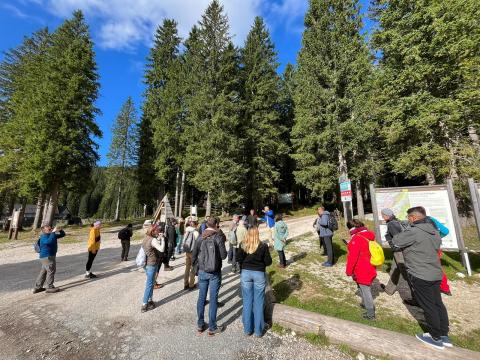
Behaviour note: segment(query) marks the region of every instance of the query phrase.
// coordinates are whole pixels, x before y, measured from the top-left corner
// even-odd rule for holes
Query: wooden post
[[[378,209],[376,201],[375,189],[375,185],[373,184],[374,183],[370,184],[370,192],[372,208],[373,216],[375,231],[377,242],[382,243],[379,223],[378,216]]]
[[[19,221],[20,219],[20,210],[18,210],[14,209],[12,215],[11,220],[11,224],[10,226],[8,239],[11,240],[13,239],[16,240],[18,239]]]
[[[480,199],[478,187],[477,185],[472,178],[468,178],[468,182],[473,210],[473,212],[476,224],[478,235],[480,239]]]
[[[470,262],[468,257],[468,253],[464,243],[462,230],[459,217],[456,198],[454,193],[453,182],[451,178],[447,178],[447,190],[451,208],[454,224],[455,229],[456,231],[459,250],[461,255],[462,263],[467,271],[467,273],[470,277],[472,275],[472,271],[470,266]]]
[[[175,185],[175,198],[174,213],[174,217],[177,218],[178,216],[178,206],[179,186],[179,178],[180,174],[178,170],[177,171]]]
[[[207,192],[206,210],[206,216],[211,216],[211,205],[210,192],[211,191]]]
[[[365,216],[364,207],[362,190],[360,181],[358,179],[355,183],[356,192],[357,212],[358,217],[360,220],[364,220]]]

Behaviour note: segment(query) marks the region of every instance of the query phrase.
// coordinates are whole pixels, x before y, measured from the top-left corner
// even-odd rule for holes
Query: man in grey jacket
[[[444,346],[451,347],[452,344],[448,336],[449,328],[449,321],[447,311],[442,301],[440,290],[440,285],[442,277],[442,271],[437,253],[441,245],[441,239],[439,233],[434,227],[426,218],[419,207],[413,207],[407,211],[410,227],[393,237],[393,244],[402,249],[410,283],[413,289],[414,297],[424,312],[425,318],[430,331],[429,333],[416,335],[417,339],[432,347],[443,350]]]
[[[318,216],[314,223],[314,227],[319,235],[320,244],[320,248],[324,247],[324,252],[326,252],[327,257],[327,261],[321,264],[325,267],[332,267],[334,263],[334,255],[332,239],[333,237],[333,231],[329,227],[329,220],[332,215],[322,206],[317,209],[317,214]]]

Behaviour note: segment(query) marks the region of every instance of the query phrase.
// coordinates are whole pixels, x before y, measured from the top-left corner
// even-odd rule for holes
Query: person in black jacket
[[[199,295],[197,303],[197,333],[203,333],[207,328],[204,319],[204,315],[207,293],[210,288],[208,336],[213,336],[220,333],[224,330],[224,326],[218,326],[216,322],[219,290],[221,285],[222,277],[221,268],[222,270],[222,262],[227,256],[227,252],[225,244],[226,238],[224,234],[219,228],[219,218],[209,218],[207,222],[207,227],[197,240],[192,255],[192,263],[198,270],[198,279]]]
[[[249,229],[246,237],[238,252],[238,261],[242,269],[241,276],[241,282],[243,305],[242,317],[243,319],[244,333],[248,336],[253,334],[257,337],[262,337],[265,329],[264,312],[266,277],[265,272],[266,268],[272,264],[272,259],[270,255],[269,248],[267,244],[260,242],[259,231],[256,227]]]
[[[128,261],[128,257],[130,246],[131,237],[133,236],[133,226],[132,224],[128,224],[125,228],[121,229],[118,234],[118,238],[121,240],[122,250],[121,257],[121,261]]]
[[[175,226],[176,222],[175,219],[167,219],[167,222],[165,230],[165,244],[166,246],[165,251],[165,255],[163,259],[164,271],[172,271],[173,269],[169,264],[169,260],[175,260],[173,255],[175,250],[176,244],[176,230]]]
[[[404,226],[402,224],[395,216],[394,212],[390,209],[386,208],[381,210],[382,216],[387,225],[387,230],[385,237],[393,252],[394,260],[392,263],[390,273],[390,281],[385,285],[381,286],[388,295],[392,295],[397,291],[397,287],[402,286],[406,293],[402,295],[407,301],[411,299],[411,293],[403,255],[402,250],[395,245],[392,240],[394,236],[400,233],[404,230]]]

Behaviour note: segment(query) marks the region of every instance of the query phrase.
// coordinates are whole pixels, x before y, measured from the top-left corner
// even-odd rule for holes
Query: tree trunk
[[[60,187],[58,183],[56,184],[55,184],[52,190],[48,204],[46,215],[44,218],[44,224],[49,225],[51,226],[54,220],[55,214],[56,211],[58,206],[59,188]]]
[[[358,217],[360,220],[364,220],[365,216],[364,207],[362,190],[360,181],[356,181],[355,183],[356,191],[357,211]]]
[[[119,186],[119,188],[118,192],[116,205],[115,216],[114,221],[119,221],[120,219],[120,208],[121,190],[121,186]]]
[[[424,176],[426,176],[426,180],[429,186],[430,185],[434,185],[436,184],[436,180],[434,175],[433,172],[429,172]]]
[[[37,230],[40,226],[42,219],[42,209],[44,201],[44,195],[42,194],[40,194],[37,201],[36,208],[35,216],[34,221],[32,227],[32,231],[33,231]]]
[[[206,216],[211,216],[211,205],[210,192],[207,193],[206,210]]]
[[[7,214],[7,219],[13,212],[13,211],[15,204],[15,196],[11,196],[9,200],[8,207],[6,214]],[[5,220],[3,228],[4,231],[8,231],[11,225],[9,221],[7,220]]]
[[[174,213],[174,217],[177,218],[178,216],[178,206],[179,186],[179,178],[180,174],[178,170],[177,171],[175,185],[175,198]]]
[[[182,171],[182,176],[180,192],[179,207],[178,212],[179,212],[178,216],[181,217],[182,217],[183,208],[184,194],[185,175],[185,173],[186,172]]]
[[[45,198],[44,200],[42,214],[42,219],[41,226],[45,224],[47,214],[49,201],[50,197],[49,193]]]
[[[475,127],[471,126],[469,126],[468,129],[470,139],[476,148],[480,147],[480,141],[479,136]]]

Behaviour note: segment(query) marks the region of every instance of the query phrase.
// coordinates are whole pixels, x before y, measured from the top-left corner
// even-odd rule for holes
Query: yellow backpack
[[[368,243],[369,247],[369,251],[371,256],[370,263],[374,266],[382,266],[385,260],[384,252],[382,246],[376,241],[375,240],[371,241],[365,237],[359,234],[356,234],[364,238]]]

